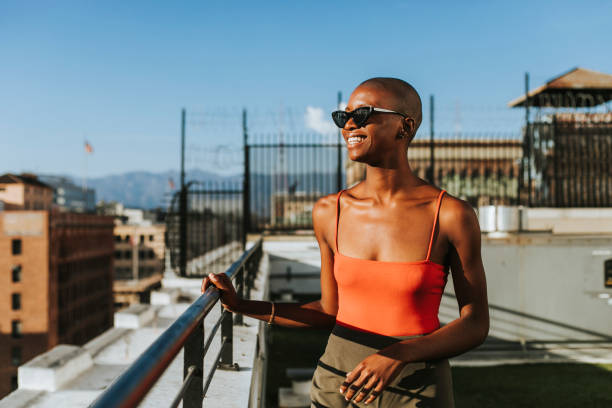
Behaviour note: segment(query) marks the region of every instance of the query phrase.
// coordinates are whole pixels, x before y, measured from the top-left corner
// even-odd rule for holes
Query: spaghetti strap
[[[342,190],[337,194],[336,203],[336,211],[335,232],[335,248],[336,254],[338,251],[338,234],[339,214],[339,203],[340,195],[346,190]]]
[[[431,253],[434,236],[435,230],[436,225],[442,197],[446,190],[442,190],[439,195],[438,197],[435,214],[431,233],[430,238],[428,250],[426,258],[426,261],[429,261]]]

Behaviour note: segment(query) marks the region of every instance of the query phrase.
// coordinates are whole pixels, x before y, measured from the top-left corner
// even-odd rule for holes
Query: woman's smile
[[[349,136],[347,140],[347,144],[350,146],[355,146],[353,145],[361,144],[366,138],[366,136]]]

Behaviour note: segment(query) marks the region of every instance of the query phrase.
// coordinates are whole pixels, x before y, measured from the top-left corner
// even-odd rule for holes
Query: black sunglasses
[[[343,128],[351,117],[355,123],[359,127],[363,127],[371,115],[375,112],[387,113],[391,113],[400,115],[405,118],[409,117],[408,116],[399,112],[381,108],[377,108],[370,106],[366,106],[357,108],[350,112],[339,110],[332,112],[332,118],[335,124],[340,128]]]

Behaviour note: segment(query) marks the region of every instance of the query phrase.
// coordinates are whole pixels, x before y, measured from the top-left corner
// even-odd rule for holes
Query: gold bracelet
[[[273,323],[275,311],[275,304],[274,302],[270,302],[272,307],[270,318],[267,324],[269,325],[267,326],[271,326]]]

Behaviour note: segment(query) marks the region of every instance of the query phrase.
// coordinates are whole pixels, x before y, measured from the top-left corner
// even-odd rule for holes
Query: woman
[[[224,274],[211,275],[203,281],[202,290],[212,284],[221,290],[221,299],[225,309],[288,327],[327,327],[332,329],[326,349],[314,373],[311,390],[312,407],[454,407],[450,367],[447,359],[480,345],[488,335],[489,321],[485,276],[480,253],[480,231],[476,216],[469,204],[449,195],[416,176],[407,161],[407,149],[421,122],[421,103],[417,92],[406,82],[392,78],[373,78],[362,83],[352,93],[345,111],[337,111],[332,114],[335,123],[340,127],[351,159],[366,164],[366,179],[350,189],[321,198],[313,208],[314,232],[321,251],[321,300],[304,304],[264,302],[238,299],[231,283]],[[437,315],[441,297],[450,269],[460,313],[459,318],[440,328]]]

